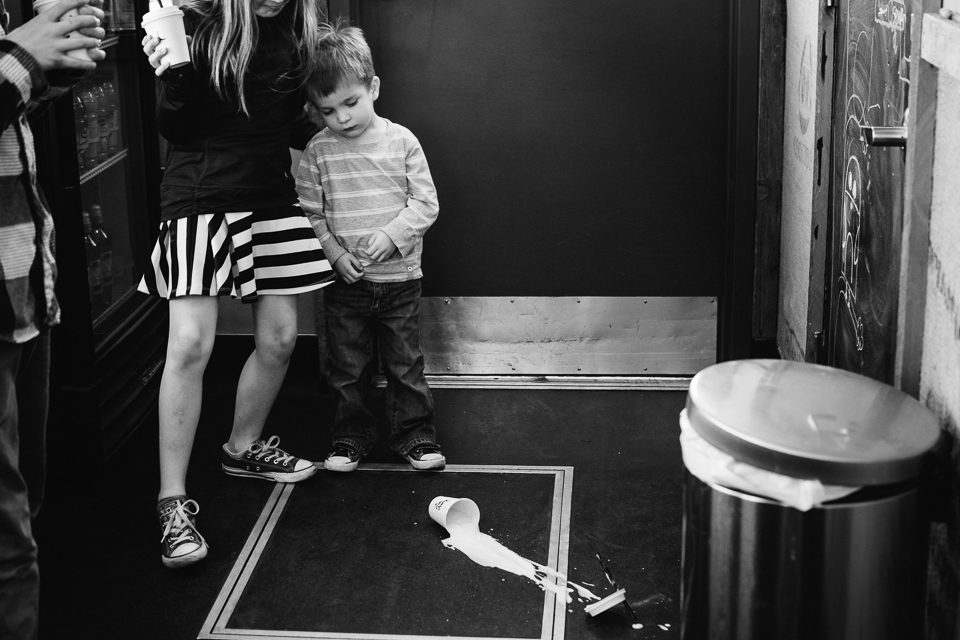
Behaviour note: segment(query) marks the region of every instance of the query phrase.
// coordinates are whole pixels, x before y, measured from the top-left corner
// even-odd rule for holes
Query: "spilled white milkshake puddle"
[[[479,510],[473,502],[468,499],[447,498],[442,496],[434,499],[431,505],[431,517],[446,528],[451,537],[441,541],[444,546],[459,551],[481,566],[497,568],[527,578],[544,590],[553,592],[564,604],[572,602],[572,592],[576,590],[581,600],[601,600],[584,587],[566,579],[566,576],[549,567],[524,558],[506,547],[489,535],[479,531]]]

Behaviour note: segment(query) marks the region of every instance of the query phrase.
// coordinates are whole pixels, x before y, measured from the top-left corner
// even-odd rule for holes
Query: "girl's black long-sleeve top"
[[[304,110],[306,96],[298,69],[299,56],[293,34],[290,5],[275,18],[258,18],[259,39],[246,76],[244,89],[249,116],[240,109],[235,87],[230,87],[224,100],[212,86],[210,69],[206,61],[199,60],[162,74],[157,111],[159,130],[170,146],[161,187],[161,218],[167,220],[204,213],[248,211],[298,203],[289,148],[302,149],[322,127],[312,122]],[[201,16],[188,9],[184,14],[187,33],[192,33]]]

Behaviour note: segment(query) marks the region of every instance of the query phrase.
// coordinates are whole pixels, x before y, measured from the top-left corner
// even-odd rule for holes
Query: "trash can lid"
[[[686,404],[687,416],[692,426],[704,439],[735,458],[758,467],[794,477],[819,480],[823,483],[856,486],[887,484],[919,477],[925,455],[935,444],[941,432],[936,417],[918,401],[888,385],[857,374],[829,367],[792,361],[754,359],[723,362],[699,371],[691,381]]]

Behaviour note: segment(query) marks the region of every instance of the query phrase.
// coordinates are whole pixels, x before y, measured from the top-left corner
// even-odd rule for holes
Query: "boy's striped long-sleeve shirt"
[[[297,188],[301,205],[318,235],[328,260],[332,264],[347,251],[356,255],[364,266],[364,279],[375,282],[393,282],[417,279],[422,276],[420,260],[423,246],[423,236],[437,218],[439,207],[436,191],[425,156],[417,138],[406,128],[386,120],[386,135],[373,143],[359,143],[339,137],[328,130],[321,131],[311,141],[302,155],[297,177]],[[385,231],[399,250],[382,263],[369,263],[364,253],[369,236],[377,230]]]
[[[5,38],[0,29],[0,281],[3,285],[0,295],[0,341],[23,343],[38,336],[41,329],[58,323],[60,311],[54,292],[56,275],[54,222],[36,181],[36,162],[33,137],[26,116],[69,90],[71,84],[82,77],[82,72],[53,72],[45,74],[36,59],[15,43]]]

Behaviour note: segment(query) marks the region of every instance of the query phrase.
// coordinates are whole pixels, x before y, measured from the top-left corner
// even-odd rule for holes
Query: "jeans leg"
[[[20,454],[20,470],[27,484],[31,516],[35,518],[39,512],[44,496],[46,473],[46,430],[49,407],[50,339],[49,332],[45,332],[37,339],[36,348],[21,368],[17,385],[17,394],[19,410]]]
[[[433,423],[434,413],[433,398],[424,374],[424,359],[420,344],[420,326],[419,322],[421,286],[419,280],[400,283],[388,283],[380,285],[384,293],[378,312],[378,345],[387,381],[386,402],[387,417],[393,437],[392,447],[402,455],[419,444],[436,442],[436,431]]]
[[[37,634],[39,598],[39,571],[37,563],[37,548],[32,532],[31,516],[38,512],[43,493],[44,449],[48,394],[49,364],[49,334],[45,332],[40,337],[22,345],[0,342],[0,638],[16,640],[33,640]]]
[[[373,347],[370,311],[372,298],[368,284],[362,280],[351,285],[339,280],[324,289],[325,300],[327,355],[326,364],[328,385],[337,400],[332,436],[333,444],[344,443],[352,445],[363,455],[369,454],[376,442],[375,418],[368,408],[366,402],[372,382],[374,364],[372,360]]]

